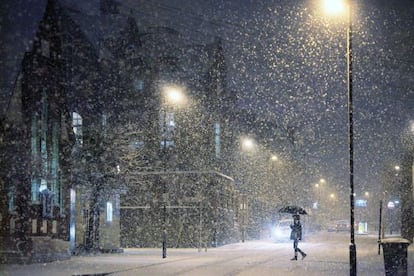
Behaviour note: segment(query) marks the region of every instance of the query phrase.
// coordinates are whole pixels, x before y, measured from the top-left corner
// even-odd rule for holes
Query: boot
[[[308,255],[304,253],[303,253],[302,254],[302,260]]]
[[[295,256],[290,260],[292,261],[296,260],[295,261],[297,260],[297,256]]]

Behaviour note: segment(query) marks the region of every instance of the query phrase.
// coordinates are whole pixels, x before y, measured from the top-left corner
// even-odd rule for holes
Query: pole
[[[245,201],[245,195],[242,195],[241,211],[242,213],[241,212],[242,218],[242,243],[246,242],[245,241],[245,206],[246,208]]]
[[[380,200],[379,213],[379,223],[378,240],[378,255],[380,255],[381,240],[382,224],[382,200]]]
[[[202,242],[202,202],[200,199],[199,204],[199,242],[198,251],[201,252]]]
[[[349,166],[350,188],[350,244],[349,248],[350,262],[350,276],[357,276],[356,259],[356,251],[354,227],[355,222],[354,217],[354,213],[355,209],[354,204],[354,175],[353,154],[354,156],[353,147],[353,98],[352,91],[353,87],[352,56],[352,10],[351,6],[352,4],[352,0],[349,0],[348,7],[348,19],[347,42],[347,72],[348,82],[347,80],[348,88],[348,108],[349,130]]]
[[[166,193],[167,195],[166,179],[164,178],[162,182],[163,182],[163,193],[162,197],[163,203],[163,222],[162,243],[162,258],[166,258],[167,256],[167,250],[166,243],[167,237],[166,220],[167,212],[167,208],[166,204],[167,198]],[[164,125],[163,134],[164,135],[163,140],[163,168],[164,172],[166,171],[167,161],[167,153],[166,149],[167,143],[167,115],[166,106],[164,106],[163,109],[164,120],[163,125]]]
[[[242,218],[242,243],[246,242],[245,241],[245,224],[244,226],[245,222],[245,218],[244,211],[243,209]]]

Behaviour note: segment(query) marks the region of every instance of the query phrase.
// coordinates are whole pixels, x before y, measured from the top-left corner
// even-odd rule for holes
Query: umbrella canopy
[[[305,209],[301,207],[293,205],[289,205],[291,206],[286,206],[280,209],[279,208],[279,213],[297,214],[303,215],[307,215],[307,213]]]

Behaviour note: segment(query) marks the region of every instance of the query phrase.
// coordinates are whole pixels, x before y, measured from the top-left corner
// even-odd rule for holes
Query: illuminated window
[[[31,133],[31,172],[32,170],[31,177],[31,201],[39,201],[40,176],[40,139],[38,131],[39,131],[39,119],[36,113],[32,118]]]
[[[47,189],[47,179],[50,179],[51,172],[49,167],[51,166],[49,152],[50,151],[49,118],[48,98],[46,90],[42,90],[41,107],[40,113],[33,114],[31,124],[31,201],[39,201],[39,193],[44,185]]]
[[[54,195],[60,204],[62,210],[64,206],[64,202],[62,196],[63,191],[61,186],[62,180],[60,165],[60,154],[59,150],[60,136],[60,120],[56,120],[53,116],[50,116],[48,93],[46,90],[42,90],[41,107],[37,112],[33,113],[31,120],[30,140],[31,142],[30,155],[31,198],[32,203],[41,201],[41,194],[47,191],[51,193],[50,202],[50,206],[54,205],[53,197]],[[46,214],[49,216],[54,212],[50,212]]]
[[[108,131],[107,132],[108,125],[107,121],[108,117],[107,119],[108,116],[106,114],[102,114],[102,130],[104,137],[107,137],[107,133]]]
[[[161,115],[160,124],[161,141],[160,142],[161,148],[163,148],[165,142],[166,148],[173,147],[175,143],[174,142],[174,135],[176,127],[175,116],[174,118],[174,113],[168,111],[165,115],[162,111]]]
[[[221,143],[220,136],[221,134],[220,123],[216,122],[215,125],[214,133],[215,137],[215,153],[216,157],[220,157],[221,149]]]
[[[73,112],[72,115],[72,119],[73,131],[75,135],[76,141],[76,142],[78,145],[82,145],[83,144],[83,140],[82,123],[82,118],[79,113]]]
[[[113,216],[113,206],[111,202],[107,202],[106,205],[106,221],[108,222],[112,222]]]
[[[45,179],[41,179],[41,184],[39,188],[39,192],[41,192],[47,190],[48,186],[47,188],[47,181]]]
[[[134,82],[133,86],[134,86],[136,92],[140,92],[142,91],[144,87],[144,83],[143,80],[137,79]]]
[[[13,211],[15,207],[16,193],[15,187],[14,186],[10,186],[12,187],[9,187],[8,198],[9,198],[8,203],[8,207],[9,211]]]

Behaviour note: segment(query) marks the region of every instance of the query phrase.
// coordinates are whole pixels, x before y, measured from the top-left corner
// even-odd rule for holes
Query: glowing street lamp
[[[165,105],[170,106],[182,105],[186,103],[186,98],[182,87],[177,85],[167,85],[163,87],[163,91],[164,103]]]
[[[167,85],[163,86],[161,91],[163,100],[162,108],[163,112],[163,169],[165,172],[167,168],[167,137],[168,135],[167,110],[170,107],[179,106],[186,103],[186,98],[182,87],[177,85]],[[167,206],[166,206],[168,198],[167,187],[165,179],[163,182],[163,220],[162,243],[162,258],[167,258],[167,230],[166,226],[167,210]]]
[[[343,14],[346,9],[346,4],[344,1],[338,0],[324,0],[323,5],[326,13],[329,14],[334,15],[339,14]]]
[[[348,101],[348,115],[349,137],[349,170],[350,192],[350,224],[354,226],[354,213],[355,209],[354,202],[354,184],[353,147],[353,100],[352,96],[353,84],[353,76],[352,65],[353,61],[352,50],[352,12],[351,10],[352,0],[325,0],[324,2],[325,10],[331,14],[337,15],[340,12],[347,10],[348,21],[347,36],[347,79]],[[350,227],[350,244],[349,248],[350,260],[350,275],[357,275],[356,266],[356,251],[354,227]]]
[[[241,147],[242,151],[248,152],[253,150],[255,147],[255,142],[252,138],[248,137],[243,137],[241,141]]]

